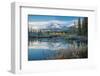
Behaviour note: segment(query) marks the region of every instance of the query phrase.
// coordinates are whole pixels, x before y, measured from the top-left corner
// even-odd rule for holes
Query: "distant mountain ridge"
[[[53,21],[43,22],[36,22],[38,23],[32,22],[34,23],[29,24],[29,30],[30,28],[34,29],[38,29],[36,30],[41,29],[42,31],[42,29],[55,30],[66,30],[70,27],[74,26],[74,21],[70,22],[72,21],[69,22],[71,23],[63,21],[51,20]]]

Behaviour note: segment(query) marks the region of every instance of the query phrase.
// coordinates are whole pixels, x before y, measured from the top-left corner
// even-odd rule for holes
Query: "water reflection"
[[[28,44],[29,47],[28,50],[29,48],[28,53],[28,60],[42,60],[55,59],[59,59],[74,58],[83,58],[87,57],[87,41],[85,40],[81,41],[83,40],[67,40],[63,38],[59,37],[54,37],[56,38],[33,38],[31,39],[30,37]],[[86,56],[82,56],[78,54],[81,54],[81,52],[85,52],[86,50]]]

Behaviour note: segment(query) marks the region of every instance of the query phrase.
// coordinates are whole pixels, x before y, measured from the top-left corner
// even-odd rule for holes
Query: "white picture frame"
[[[49,71],[66,70],[70,69],[83,68],[87,69],[93,67],[94,67],[95,63],[94,62],[94,55],[93,55],[95,47],[92,46],[94,46],[93,42],[95,42],[95,37],[96,25],[95,27],[96,21],[96,10],[95,8],[87,7],[81,7],[62,5],[64,4],[60,5],[56,4],[57,5],[47,4],[40,4],[38,5],[34,3],[21,3],[15,2],[11,4],[11,31],[11,41],[12,39],[11,46],[11,72],[15,73],[34,72],[44,72]],[[45,15],[51,15],[72,16],[70,15],[77,16],[87,16],[89,18],[88,25],[92,25],[90,26],[88,26],[88,59],[72,59],[56,60],[38,61],[33,61],[31,62],[27,61],[27,29],[27,16],[28,14],[32,14]],[[68,14],[65,14],[66,13]]]

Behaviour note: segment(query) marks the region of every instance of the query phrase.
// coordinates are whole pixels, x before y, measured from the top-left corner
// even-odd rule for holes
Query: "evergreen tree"
[[[87,36],[88,34],[88,18],[86,17],[84,17],[82,23],[82,34],[83,36]]]
[[[78,35],[81,35],[82,31],[81,30],[81,19],[79,17],[78,22]]]

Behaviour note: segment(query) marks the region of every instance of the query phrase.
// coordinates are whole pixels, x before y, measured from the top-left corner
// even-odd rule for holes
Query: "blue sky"
[[[28,15],[28,21],[29,27],[31,27],[35,29],[38,29],[45,28],[51,23],[53,23],[55,25],[53,26],[60,27],[55,24],[58,24],[59,24],[63,26],[70,26],[74,25],[74,22],[78,20],[79,16],[78,18],[78,16],[57,16],[43,15]],[[84,18],[82,17],[80,17],[80,18]]]
[[[79,17],[73,16],[56,16],[44,15],[28,15],[28,20],[29,22],[36,21],[44,21],[57,20],[64,21],[68,21],[76,19],[80,18]]]

